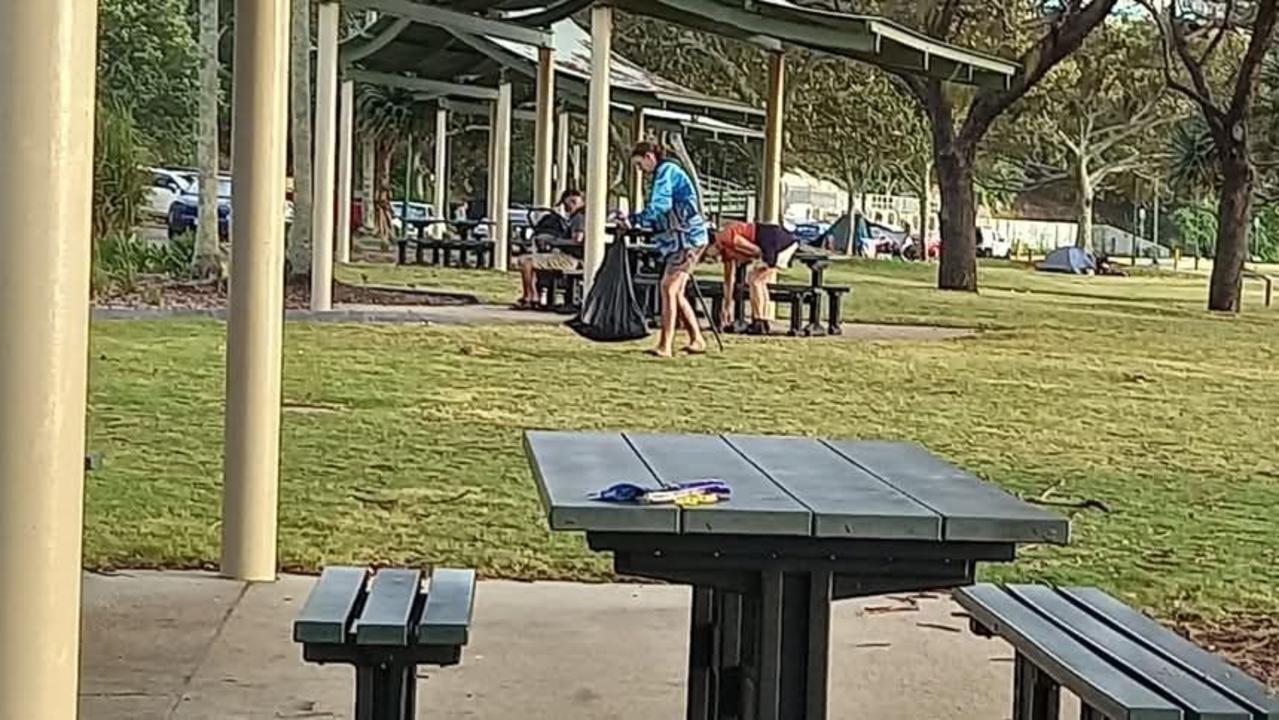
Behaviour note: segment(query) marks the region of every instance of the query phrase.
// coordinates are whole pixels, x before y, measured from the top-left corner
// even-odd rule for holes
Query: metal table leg
[[[757,684],[757,706],[753,717],[759,720],[825,720],[827,713],[828,665],[832,577],[830,572],[792,572],[766,571],[763,575],[757,627],[752,628],[758,637],[757,651],[751,670]]]
[[[715,590],[709,587],[693,586],[692,591],[692,611],[691,615],[686,714],[687,720],[712,720],[716,717],[714,713],[712,668],[713,660]]]

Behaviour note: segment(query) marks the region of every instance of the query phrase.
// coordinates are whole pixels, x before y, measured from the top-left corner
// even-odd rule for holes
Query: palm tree
[[[421,102],[408,90],[368,85],[362,85],[357,89],[356,114],[358,128],[363,137],[372,140],[376,159],[375,166],[374,200],[372,207],[376,231],[385,246],[390,236],[391,209],[390,202],[390,170],[393,157],[416,137],[421,138],[425,136],[429,124]]]

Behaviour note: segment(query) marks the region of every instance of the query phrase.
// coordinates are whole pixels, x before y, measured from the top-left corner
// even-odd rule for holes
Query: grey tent
[[[1095,272],[1096,266],[1093,256],[1084,249],[1072,246],[1058,248],[1050,252],[1042,262],[1037,265],[1037,269],[1048,272],[1055,272],[1075,274],[1089,274]]]
[[[848,214],[843,214],[835,223],[831,225],[823,232],[808,243],[813,246],[827,248],[836,252],[847,252],[851,234],[851,225]]]

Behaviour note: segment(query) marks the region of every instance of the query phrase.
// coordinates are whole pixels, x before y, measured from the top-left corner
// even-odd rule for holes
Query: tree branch
[[[1261,0],[1258,4],[1257,12],[1248,46],[1240,65],[1232,99],[1227,113],[1228,125],[1243,121],[1246,110],[1255,91],[1261,65],[1274,33],[1276,22],[1276,0]]]
[[[995,118],[1021,97],[1058,63],[1081,45],[1087,34],[1109,14],[1117,0],[1092,0],[1084,7],[1079,0],[1070,0],[1066,8],[1043,36],[1023,54],[1021,59],[1022,71],[1005,90],[981,90],[974,99],[960,134],[961,142],[975,144],[986,132]]]
[[[1230,21],[1234,10],[1234,0],[1226,0],[1226,6],[1224,10],[1223,19],[1215,34],[1200,57],[1197,64],[1201,67],[1207,64],[1209,59],[1217,47],[1230,25]]]
[[[1200,106],[1205,115],[1215,113],[1216,109],[1210,93],[1203,94],[1179,81],[1172,72],[1173,57],[1174,31],[1170,28],[1175,24],[1174,9],[1170,3],[1167,19],[1151,0],[1137,0],[1151,14],[1159,31],[1162,51],[1162,69],[1166,85],[1170,88],[1183,95]]]

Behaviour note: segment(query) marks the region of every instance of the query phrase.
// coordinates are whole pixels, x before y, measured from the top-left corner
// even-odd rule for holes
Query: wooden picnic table
[[[687,719],[820,720],[826,717],[831,605],[834,600],[896,592],[933,590],[973,584],[978,562],[1011,562],[1020,543],[1066,543],[1070,531],[1068,520],[1022,501],[911,444],[777,437],[536,431],[526,433],[525,446],[552,531],[583,531],[592,550],[612,552],[617,573],[692,586],[692,609],[687,688]],[[713,477],[732,487],[730,500],[707,506],[605,504],[588,496],[621,481],[652,487]]]

